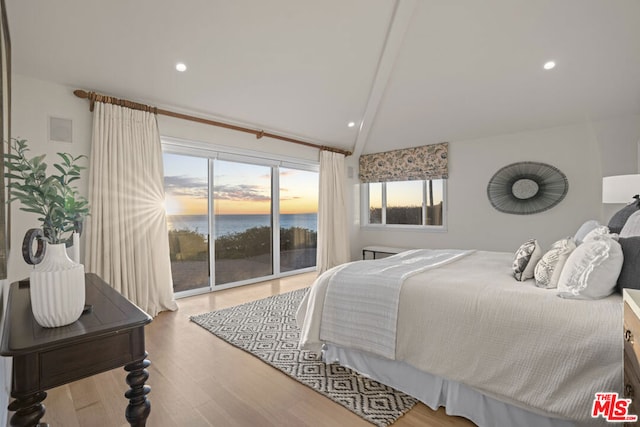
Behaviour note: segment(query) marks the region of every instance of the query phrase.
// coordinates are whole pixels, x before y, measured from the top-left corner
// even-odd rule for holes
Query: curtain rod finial
[[[88,98],[88,94],[86,91],[79,89],[73,91],[74,95],[78,96],[77,97],[85,99]]]

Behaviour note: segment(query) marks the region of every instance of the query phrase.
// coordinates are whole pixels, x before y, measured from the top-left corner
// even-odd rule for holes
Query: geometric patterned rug
[[[263,361],[338,403],[375,425],[384,427],[393,423],[416,404],[416,399],[381,383],[374,381],[338,364],[325,364],[316,353],[298,349],[299,331],[295,319],[296,310],[307,289],[293,291],[233,307],[191,317],[192,321],[231,344],[254,355]]]

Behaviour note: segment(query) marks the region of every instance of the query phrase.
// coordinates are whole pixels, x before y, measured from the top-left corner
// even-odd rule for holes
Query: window
[[[215,286],[270,276],[274,273],[273,256],[272,167],[233,161],[216,160],[212,163],[214,169],[212,200],[215,232],[213,238],[215,242],[214,259]]]
[[[209,215],[208,196],[209,192],[208,171],[208,162],[206,158],[169,153],[164,153],[164,174],[165,204],[170,252],[170,256],[174,293],[196,290],[209,287]]]
[[[445,230],[446,212],[446,180],[448,176],[448,142],[362,155],[359,160],[359,177],[362,183],[362,225],[372,227],[416,228]]]
[[[435,179],[431,180],[401,181],[363,184],[364,212],[363,224],[369,226],[387,226],[437,227],[441,229],[444,225],[445,199],[445,179]]]
[[[288,160],[256,158],[252,153],[227,153],[164,141],[165,200],[174,291],[181,296],[230,287],[315,269],[317,240],[318,168],[316,164],[294,163]]]
[[[280,215],[280,272],[287,272],[316,266],[317,232],[317,223],[319,180],[319,172],[280,167],[279,189]]]

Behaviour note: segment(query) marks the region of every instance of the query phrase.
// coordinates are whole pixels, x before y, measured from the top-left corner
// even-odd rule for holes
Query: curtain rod
[[[109,96],[77,89],[73,93],[80,98],[90,100],[90,111],[93,111],[95,102],[100,102],[118,105],[137,110],[139,110],[200,123],[253,134],[259,139],[263,137],[267,137],[319,149],[325,151],[329,151],[339,153],[349,157],[352,152],[329,146],[318,145],[308,142],[264,131],[265,130],[257,130],[212,120],[166,110],[151,106]]]

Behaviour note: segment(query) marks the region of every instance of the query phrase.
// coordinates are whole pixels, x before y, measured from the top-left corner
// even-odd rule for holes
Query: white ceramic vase
[[[65,244],[47,244],[46,250],[43,261],[35,265],[34,269],[30,274],[30,292],[33,315],[38,324],[48,328],[68,325],[76,321],[82,313],[85,303],[85,283],[84,266],[71,260],[67,255]]]

